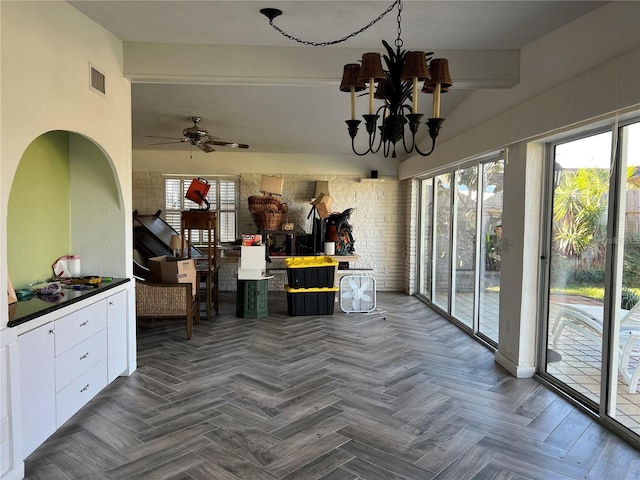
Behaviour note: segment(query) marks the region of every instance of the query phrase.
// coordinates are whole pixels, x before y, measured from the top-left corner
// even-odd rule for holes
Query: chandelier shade
[[[384,100],[386,99],[385,88],[386,82],[378,82],[376,90],[373,97],[379,100]]]
[[[434,93],[436,84],[432,83],[430,80],[426,80],[421,90],[424,93],[428,94],[432,94]],[[450,90],[449,89],[448,87],[442,87],[441,85],[441,93],[446,93]]]
[[[343,71],[343,75],[340,86],[340,91],[346,92],[350,92],[352,87],[353,87],[356,92],[362,91],[366,89],[366,84],[359,80],[360,69],[360,65],[355,63],[354,63],[344,65]]]
[[[382,67],[381,57],[379,53],[372,52],[363,54],[362,59],[362,64],[359,75],[358,80],[362,82],[369,82],[373,78],[375,82],[386,79],[386,75]]]
[[[401,80],[407,82],[411,81],[415,78],[420,81],[428,80],[431,78],[426,59],[426,53],[422,51],[412,51],[405,54],[404,66],[401,77]]]
[[[449,71],[448,59],[442,58],[436,58],[431,60],[429,68],[431,73],[431,78],[430,83],[439,83],[444,88],[450,88],[453,84]]]

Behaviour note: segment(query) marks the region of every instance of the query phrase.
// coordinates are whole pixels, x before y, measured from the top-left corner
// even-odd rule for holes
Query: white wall
[[[0,139],[0,272],[7,271],[7,216],[8,200],[14,176],[24,150],[38,136],[52,130],[64,130],[81,134],[96,143],[109,160],[118,185],[120,201],[123,206],[122,221],[116,244],[107,254],[106,264],[121,266],[121,272],[130,277],[132,269],[129,252],[132,248],[131,236],[123,233],[131,230],[131,107],[130,84],[123,77],[122,43],[117,39],[64,2],[53,1],[37,2],[4,2],[0,3],[0,51],[2,62],[0,90]],[[20,366],[11,363],[8,376],[5,368],[0,369],[2,390],[0,401],[3,406],[2,415],[8,414],[9,438],[0,447],[0,478],[22,478],[23,468],[19,441],[15,442],[18,417],[16,388],[3,388],[16,384]],[[8,319],[7,308],[0,310],[0,360],[15,358],[16,332],[6,327]],[[89,90],[89,67],[90,63],[106,74],[107,96],[101,96]],[[84,233],[72,232],[77,240],[83,242],[95,233],[86,228]],[[0,273],[0,290],[7,289],[6,274]],[[91,196],[84,201],[92,202]],[[46,198],[41,205],[46,207]]]
[[[61,130],[76,132],[90,139],[99,146],[110,160],[119,185],[123,205],[131,205],[131,112],[130,83],[122,77],[122,45],[120,41],[64,2],[1,2],[2,15],[1,36],[2,80],[1,113],[2,117],[0,150],[2,165],[0,184],[0,223],[6,225],[7,204],[14,174],[24,151],[33,139],[48,131]],[[89,89],[89,66],[90,62],[106,74],[107,96],[100,96]],[[124,239],[109,261],[121,264],[131,250],[131,238],[123,235]],[[6,271],[6,229],[0,230],[0,271]],[[122,232],[131,230],[131,215],[124,215],[128,224],[122,228]],[[2,325],[6,325],[6,312],[2,310]],[[6,279],[0,275],[0,286],[4,288]],[[84,202],[92,202],[89,195]],[[132,267],[127,263],[130,272]]]

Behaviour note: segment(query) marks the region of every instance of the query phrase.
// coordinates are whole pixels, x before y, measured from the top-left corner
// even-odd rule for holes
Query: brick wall
[[[165,205],[164,188],[164,179],[161,174],[150,172],[134,172],[132,178],[132,209],[144,214],[154,213],[158,210],[164,210]]]
[[[283,173],[273,175],[285,178],[282,200],[289,205],[288,221],[294,223],[297,231],[312,233],[311,219],[306,219],[311,210],[310,201],[315,192],[315,181],[324,180],[329,182],[330,195],[333,199],[332,211],[342,211],[348,208],[355,208],[350,220],[356,254],[361,257],[351,268],[369,268],[373,271],[353,273],[368,273],[375,277],[378,291],[406,291],[410,286],[405,279],[411,266],[404,267],[408,252],[405,244],[407,219],[412,214],[406,205],[413,200],[406,187],[411,183],[401,182],[394,178],[367,179],[351,176],[296,175]],[[133,172],[133,209],[143,213],[153,213],[164,208],[164,186],[162,174],[153,172]],[[248,196],[259,194],[260,174],[242,174],[240,183],[239,233],[256,232],[256,227],[248,209]],[[236,264],[223,262],[220,271],[220,283],[222,291],[234,291],[236,287]],[[286,281],[286,274],[282,272],[269,282],[269,290],[282,290]]]

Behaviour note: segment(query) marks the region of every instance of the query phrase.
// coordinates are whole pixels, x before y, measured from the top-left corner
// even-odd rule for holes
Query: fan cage
[[[376,308],[376,282],[374,277],[370,275],[345,275],[340,280],[340,286],[339,290],[340,300],[340,307],[344,313],[368,313],[373,312]]]

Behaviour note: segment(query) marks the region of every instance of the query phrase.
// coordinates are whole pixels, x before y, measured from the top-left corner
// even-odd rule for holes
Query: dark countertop
[[[9,319],[7,326],[14,327],[52,312],[110,289],[123,284],[129,282],[130,278],[114,278],[108,282],[104,281],[93,288],[80,290],[63,289],[60,293],[48,297],[35,295],[28,300],[20,301],[10,306]]]

